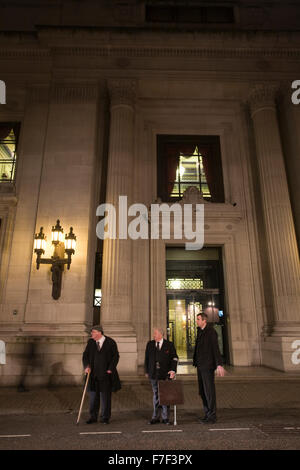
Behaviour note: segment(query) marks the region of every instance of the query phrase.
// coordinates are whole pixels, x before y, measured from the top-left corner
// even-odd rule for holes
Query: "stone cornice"
[[[21,57],[41,59],[48,59],[55,56],[94,57],[163,57],[212,58],[224,57],[233,59],[241,57],[246,58],[300,58],[300,32],[234,32],[230,31],[210,32],[199,32],[149,31],[134,29],[132,31],[97,28],[77,28],[39,27],[37,33],[29,35],[25,33],[0,33],[0,58],[12,59]]]
[[[265,58],[300,58],[300,48],[281,48],[277,49],[273,48],[222,48],[208,47],[204,48],[198,47],[153,47],[142,46],[138,47],[119,47],[104,46],[100,47],[66,47],[60,48],[56,47],[52,49],[53,55],[68,56],[120,57],[138,58],[169,57],[198,58],[221,58],[223,57],[236,59],[241,57],[250,59]]]
[[[14,59],[27,58],[39,60],[48,60],[56,56],[89,57],[120,58],[118,57],[141,58],[157,58],[162,57],[179,58],[230,58],[235,59],[239,58],[254,59],[260,58],[277,59],[285,58],[296,59],[300,59],[300,48],[249,48],[225,48],[208,47],[204,48],[198,47],[150,47],[146,46],[134,47],[129,46],[125,47],[113,47],[109,46],[89,47],[81,47],[77,46],[71,47],[54,47],[51,49],[16,48],[5,48],[0,46],[0,59]]]
[[[52,55],[51,49],[37,48],[29,48],[22,46],[18,48],[7,46],[2,46],[0,42],[0,59],[11,59],[22,58],[26,59],[26,58],[42,60],[40,59],[50,59]]]

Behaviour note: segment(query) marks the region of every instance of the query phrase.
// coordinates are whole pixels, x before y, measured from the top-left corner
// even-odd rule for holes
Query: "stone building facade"
[[[119,195],[126,195],[130,204],[139,203],[149,207],[160,197],[158,187],[159,174],[158,141],[166,135],[195,142],[208,137],[218,138],[224,191],[223,201],[204,199],[200,191],[186,191],[184,202],[191,204],[204,203],[204,249],[217,248],[223,277],[223,302],[228,364],[239,366],[263,365],[286,371],[299,371],[299,362],[291,359],[300,339],[300,288],[298,242],[300,235],[300,105],[292,103],[293,83],[300,78],[300,31],[296,31],[300,10],[293,2],[214,2],[152,2],[132,0],[70,1],[59,2],[0,2],[0,79],[6,84],[6,104],[0,104],[0,130],[2,124],[2,146],[6,137],[4,127],[19,128],[14,175],[7,179],[4,171],[0,184],[0,338],[5,344],[6,364],[0,365],[0,385],[17,385],[26,374],[26,382],[33,384],[82,383],[81,355],[97,311],[94,306],[96,272],[100,272],[102,297],[100,320],[107,334],[115,338],[119,346],[121,376],[141,374],[145,347],[154,326],[169,327],[166,297],[167,250],[173,247],[183,250],[186,239],[106,239],[102,244],[96,236],[97,207],[104,202],[118,206]],[[58,218],[66,234],[72,225],[78,239],[70,269],[63,272],[61,296],[56,300],[51,297],[52,280],[49,264],[37,268],[33,247],[35,235],[43,226],[48,242],[44,257],[52,257],[51,228]]]

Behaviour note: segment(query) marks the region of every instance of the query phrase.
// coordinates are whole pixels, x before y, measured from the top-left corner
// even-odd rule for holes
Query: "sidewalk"
[[[225,377],[216,377],[217,405],[219,409],[274,408],[289,408],[300,409],[300,374],[285,373],[262,367],[245,368],[233,367],[226,367],[227,373]],[[0,415],[21,414],[42,414],[75,412],[79,410],[82,395],[83,387],[62,386],[56,387],[30,388],[22,393],[15,388],[0,388]],[[142,376],[121,377],[122,389],[118,392],[113,394],[113,412],[139,410],[150,411],[152,407],[152,391],[148,380]],[[192,410],[201,409],[201,401],[198,392],[197,379],[195,374],[182,375],[180,369],[176,379],[183,381],[185,403],[177,409]],[[86,397],[83,409],[84,414],[88,409],[88,398]]]

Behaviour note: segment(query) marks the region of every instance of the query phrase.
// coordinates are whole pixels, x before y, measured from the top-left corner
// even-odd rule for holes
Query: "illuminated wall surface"
[[[26,384],[82,384],[81,356],[92,325],[101,322],[107,335],[116,339],[119,347],[121,376],[143,374],[144,350],[155,326],[161,326],[175,343],[182,362],[191,362],[195,340],[195,312],[211,307],[221,312],[215,327],[225,362],[234,366],[267,366],[286,371],[299,370],[298,345],[300,338],[299,302],[300,172],[300,42],[299,21],[300,5],[293,1],[211,2],[94,1],[76,2],[70,0],[48,2],[17,0],[0,2],[0,218],[0,338],[1,344],[0,385]],[[170,235],[168,239],[131,238],[127,236],[101,240],[96,235],[98,205],[107,203],[117,208],[120,195],[127,197],[128,207],[137,202],[147,209],[144,226],[151,227],[151,204],[192,206],[192,224],[197,223],[197,205],[204,206],[204,249],[185,251],[188,236],[181,218],[179,239],[174,234],[174,218],[170,218]],[[38,256],[48,261],[55,254],[67,261],[67,244],[72,251],[70,266],[39,263]],[[54,247],[51,232],[58,219],[63,229],[62,242]],[[134,217],[125,214],[125,231]],[[77,235],[66,240],[67,233]],[[33,238],[42,232],[43,238]]]

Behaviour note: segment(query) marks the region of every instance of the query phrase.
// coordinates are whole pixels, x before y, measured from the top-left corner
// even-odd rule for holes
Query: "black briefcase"
[[[160,405],[179,405],[184,403],[184,399],[182,383],[180,380],[161,380],[158,382],[159,394],[159,401]]]

